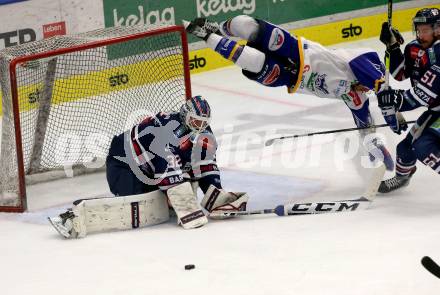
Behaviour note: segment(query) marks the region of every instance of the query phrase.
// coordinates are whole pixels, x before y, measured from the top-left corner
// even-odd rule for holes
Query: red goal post
[[[146,115],[162,111],[176,111],[185,99],[191,97],[190,76],[188,62],[188,49],[186,35],[183,26],[173,26],[151,29],[142,26],[106,28],[70,36],[60,36],[7,48],[0,52],[0,80],[2,93],[2,114],[0,160],[0,212],[22,212],[27,209],[26,184],[33,182],[31,175],[47,175],[52,179],[54,171],[65,176],[67,167],[73,171],[70,176],[80,173],[95,171],[104,157],[113,136],[125,131],[129,117],[135,124]],[[99,146],[99,152],[87,150]],[[136,113],[143,109],[144,114]]]

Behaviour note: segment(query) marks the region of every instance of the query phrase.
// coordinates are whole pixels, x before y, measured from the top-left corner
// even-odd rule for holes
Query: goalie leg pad
[[[153,192],[136,195],[120,197],[114,197],[80,200],[75,202],[75,206],[67,212],[62,214],[58,217],[50,218],[50,220],[59,233],[68,238],[79,238],[84,237],[89,233],[113,230],[122,230],[153,225],[165,222],[169,220],[169,212],[165,194],[158,190]],[[69,212],[73,213],[67,219],[63,220],[63,215]],[[63,229],[60,225],[64,226]]]
[[[185,229],[191,229],[200,227],[206,224],[208,220],[199,203],[190,183],[191,182],[185,182],[175,186],[167,190],[167,194],[171,205],[175,211],[177,216],[178,222]]]
[[[225,216],[224,212],[230,212],[245,211],[246,207],[249,197],[247,193],[241,192],[236,192],[232,193],[219,189],[212,185],[211,184],[204,196],[201,203],[204,208],[210,212],[209,217],[216,219],[222,219],[227,218],[232,216]]]

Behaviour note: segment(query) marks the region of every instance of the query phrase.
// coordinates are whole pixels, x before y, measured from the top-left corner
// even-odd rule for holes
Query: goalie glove
[[[209,217],[215,219],[225,219],[230,217],[224,216],[223,212],[232,212],[245,211],[246,207],[249,197],[247,193],[241,192],[227,192],[212,185],[210,185],[203,198],[201,204],[206,210],[210,212]]]
[[[398,30],[392,27],[386,22],[382,23],[382,27],[380,35],[380,41],[387,46],[387,50],[392,50],[397,48],[404,43],[404,40],[402,36]]]

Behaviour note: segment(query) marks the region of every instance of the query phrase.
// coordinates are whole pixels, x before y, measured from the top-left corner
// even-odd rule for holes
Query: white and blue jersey
[[[357,126],[365,128],[369,123],[368,97],[365,93],[376,88],[377,84],[384,76],[385,68],[377,53],[369,49],[329,49],[315,42],[291,35],[288,31],[263,20],[257,20],[259,28],[258,32],[246,45],[264,53],[265,59],[261,71],[257,73],[246,70],[241,71],[246,77],[268,87],[286,86],[290,94],[295,92],[309,94],[321,97],[342,99],[351,110]],[[244,47],[234,41],[224,37],[214,49],[223,56],[236,63]]]

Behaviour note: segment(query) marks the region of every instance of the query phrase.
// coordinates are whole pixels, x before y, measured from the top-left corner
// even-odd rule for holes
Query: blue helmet
[[[182,120],[189,129],[197,133],[199,133],[206,129],[209,126],[211,117],[211,111],[210,107],[208,103],[202,96],[198,95],[191,98],[186,101],[182,106],[180,110],[180,115]]]
[[[418,24],[427,24],[434,25],[440,22],[440,10],[436,8],[423,8],[418,11],[413,19],[413,24],[415,29]]]
[[[434,28],[439,25],[440,25],[440,10],[437,8],[423,8],[418,11],[413,19],[413,31],[416,32],[417,30],[417,25],[423,24],[427,24],[432,26]]]

